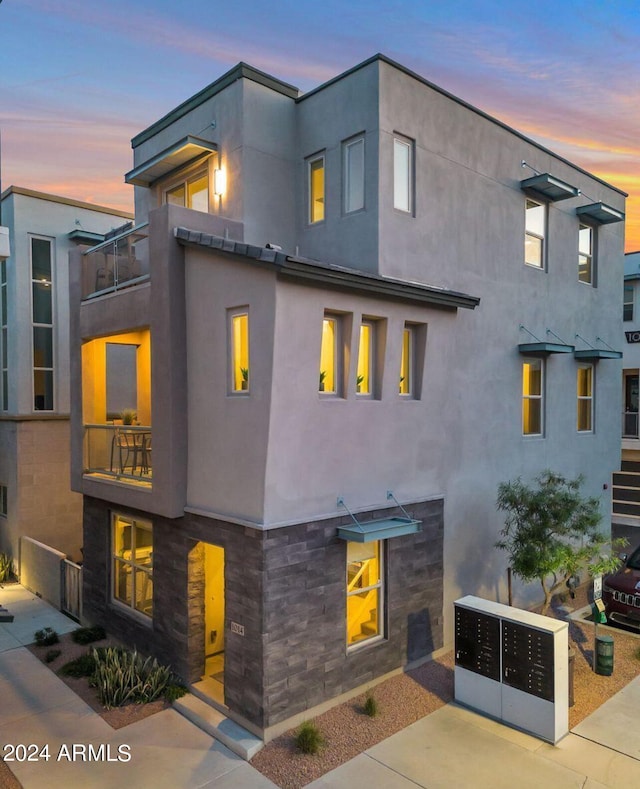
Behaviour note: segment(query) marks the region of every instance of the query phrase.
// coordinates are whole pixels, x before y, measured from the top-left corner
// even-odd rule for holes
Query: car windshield
[[[631,569],[636,570],[640,570],[640,547],[638,547],[631,555],[627,561],[626,566]]]

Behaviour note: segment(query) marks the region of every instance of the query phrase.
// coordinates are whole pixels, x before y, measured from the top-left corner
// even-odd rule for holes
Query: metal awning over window
[[[175,169],[182,167],[200,157],[217,151],[217,144],[189,135],[129,172],[125,176],[125,182],[139,186],[148,186],[154,181],[168,174]]]
[[[338,538],[348,541],[364,543],[387,539],[416,533],[420,531],[422,522],[411,517],[395,498],[392,492],[388,490],[387,499],[393,499],[404,515],[366,521],[360,521],[347,507],[342,498],[338,498],[338,505],[345,508],[353,520],[353,525],[338,527]]]
[[[576,360],[592,361],[593,362],[602,359],[620,359],[623,355],[621,351],[617,351],[612,347],[602,338],[598,336],[596,342],[606,346],[605,348],[600,347],[596,347],[578,333],[575,338],[580,340],[590,347],[586,349],[576,350],[574,356]]]
[[[554,202],[578,196],[580,193],[579,189],[547,173],[542,173],[521,181],[520,185],[523,190],[530,192],[546,200]]]
[[[522,324],[519,327],[520,331],[524,331],[533,338],[535,342],[520,343],[518,346],[519,353],[529,356],[540,357],[545,357],[551,354],[562,353],[573,353],[576,347],[569,344],[551,330],[547,328],[546,335],[554,337],[555,341],[546,340],[542,341]]]
[[[606,224],[624,221],[625,214],[602,202],[598,202],[576,208],[576,214],[580,217],[590,220],[599,224]]]

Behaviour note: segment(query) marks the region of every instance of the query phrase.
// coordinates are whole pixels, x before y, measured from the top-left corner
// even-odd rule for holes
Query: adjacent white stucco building
[[[136,187],[136,229],[72,259],[72,486],[85,496],[85,616],[168,661],[190,682],[214,676],[206,691],[220,707],[265,737],[312,707],[444,648],[453,641],[453,600],[467,593],[505,601],[505,558],[493,547],[503,522],[495,509],[497,485],[518,475],[530,479],[548,467],[571,477],[584,474],[586,494],[599,496],[605,519],[610,514],[609,472],[619,464],[620,353],[613,349],[621,336],[620,291],[623,261],[625,194],[383,56],[376,56],[306,94],[243,63],[133,138],[134,166],[125,178]],[[125,406],[137,415],[133,425],[121,424]]]
[[[6,227],[10,248],[7,258],[0,263],[0,549],[13,558],[16,569],[20,568],[20,537],[29,536],[77,559],[81,558],[82,536],[82,500],[69,487],[69,288],[68,267],[69,251],[81,244],[94,244],[110,230],[122,225],[131,216],[111,209],[11,185],[1,194],[2,222]]]

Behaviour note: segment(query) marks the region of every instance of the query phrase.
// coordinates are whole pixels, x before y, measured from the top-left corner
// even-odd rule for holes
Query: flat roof
[[[114,208],[51,194],[22,187],[11,185],[0,194],[0,199],[4,200],[12,194],[20,195],[51,202],[62,204],[94,211],[101,213],[114,215],[129,219],[133,219],[135,214]]]

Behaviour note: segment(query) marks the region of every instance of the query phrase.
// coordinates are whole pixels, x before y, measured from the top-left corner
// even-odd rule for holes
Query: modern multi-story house
[[[610,515],[609,473],[619,462],[620,361],[609,347],[620,338],[619,288],[623,257],[625,194],[383,56],[376,56],[306,94],[242,63],[132,139],[135,164],[125,179],[136,186],[136,228],[73,259],[72,272],[72,486],[84,495],[84,615],[171,664],[190,682],[212,677],[204,687],[233,716],[267,738],[296,715],[432,654],[453,640],[452,601],[465,592],[505,599],[505,558],[493,548],[503,522],[495,508],[497,484],[520,475],[529,479],[547,468],[585,477],[585,492],[601,496],[603,515]]]
[[[640,539],[640,447],[639,402],[640,348],[640,252],[625,254],[624,271],[624,289],[623,308],[624,336],[621,341],[624,351],[622,390],[622,457],[620,471],[613,474],[612,529],[613,536],[628,539],[631,548],[636,547]]]
[[[82,534],[82,498],[69,487],[69,251],[80,244],[93,245],[110,230],[123,225],[131,215],[106,208],[11,185],[1,195],[2,221],[9,233],[11,251],[0,265],[0,549],[12,557],[16,569],[20,570],[20,537],[27,536],[44,543],[76,559],[81,558]]]

